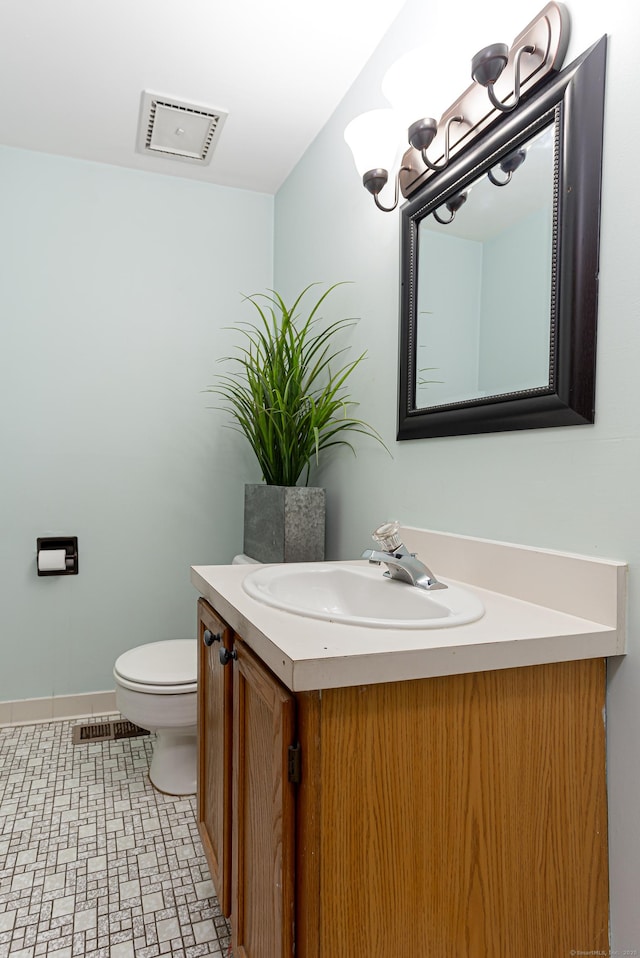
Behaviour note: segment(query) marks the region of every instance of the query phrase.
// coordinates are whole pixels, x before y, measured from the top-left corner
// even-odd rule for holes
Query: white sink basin
[[[247,575],[243,582],[244,590],[254,599],[282,610],[303,616],[368,627],[407,629],[441,628],[462,625],[479,619],[484,613],[484,606],[476,596],[460,587],[451,584],[446,590],[429,592],[399,581],[386,578],[380,567],[327,563],[305,563],[264,567]]]

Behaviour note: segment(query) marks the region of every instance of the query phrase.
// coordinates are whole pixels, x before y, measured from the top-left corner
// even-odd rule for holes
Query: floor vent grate
[[[150,734],[148,730],[142,728],[126,720],[116,720],[103,723],[95,723],[75,726],[72,730],[72,743],[76,745],[134,737]]]

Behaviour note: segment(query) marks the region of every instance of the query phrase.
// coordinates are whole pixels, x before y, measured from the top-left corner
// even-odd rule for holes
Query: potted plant
[[[220,360],[232,364],[231,372],[217,376],[217,383],[207,389],[223,399],[221,407],[231,416],[233,427],[247,438],[260,465],[264,483],[245,486],[244,552],[262,562],[315,561],[324,559],[324,532],[325,498],[323,489],[308,486],[312,464],[318,464],[322,451],[341,444],[353,449],[348,436],[361,432],[385,445],[376,430],[351,414],[355,404],[346,391],[346,381],[366,355],[345,362],[346,348],[336,343],[338,335],[356,322],[352,319],[339,319],[324,326],[318,310],[338,284],[329,287],[302,315],[300,305],[312,286],[306,287],[289,307],[275,290],[246,297],[258,313],[255,323],[241,323],[242,340],[235,354]]]

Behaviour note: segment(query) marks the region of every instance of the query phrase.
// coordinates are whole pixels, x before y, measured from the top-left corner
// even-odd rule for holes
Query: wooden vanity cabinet
[[[200,598],[198,605],[198,765],[197,810],[198,828],[217,897],[224,915],[230,916],[231,901],[232,721],[232,673],[221,664],[219,653],[221,647],[231,651],[233,643],[233,632],[204,600]]]
[[[269,958],[295,954],[294,882],[295,878],[295,785],[290,774],[291,746],[296,754],[295,699],[204,600],[198,600],[199,639],[198,644],[198,775],[197,814],[198,826],[213,883],[224,916],[231,917],[234,958]],[[227,650],[226,665],[221,662],[220,650]]]
[[[294,698],[242,641],[236,639],[234,648],[237,657],[233,664],[233,805],[232,846],[232,937],[234,958],[282,958],[295,955],[295,855],[296,789],[289,766],[291,751],[296,749],[296,711]]]
[[[397,958],[402,955],[430,958],[562,958],[574,951],[608,951],[608,883],[604,721],[605,661],[600,659],[291,694],[236,635],[232,644],[238,658],[226,668],[234,673],[231,914],[234,958]],[[211,821],[210,802],[220,800],[207,775],[199,776],[199,818]],[[200,718],[215,716],[203,705]]]

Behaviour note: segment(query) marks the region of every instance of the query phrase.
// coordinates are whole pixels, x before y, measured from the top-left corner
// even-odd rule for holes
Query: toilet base
[[[195,726],[175,729],[158,729],[149,771],[149,778],[152,785],[160,792],[171,795],[190,795],[196,793],[197,735]]]

